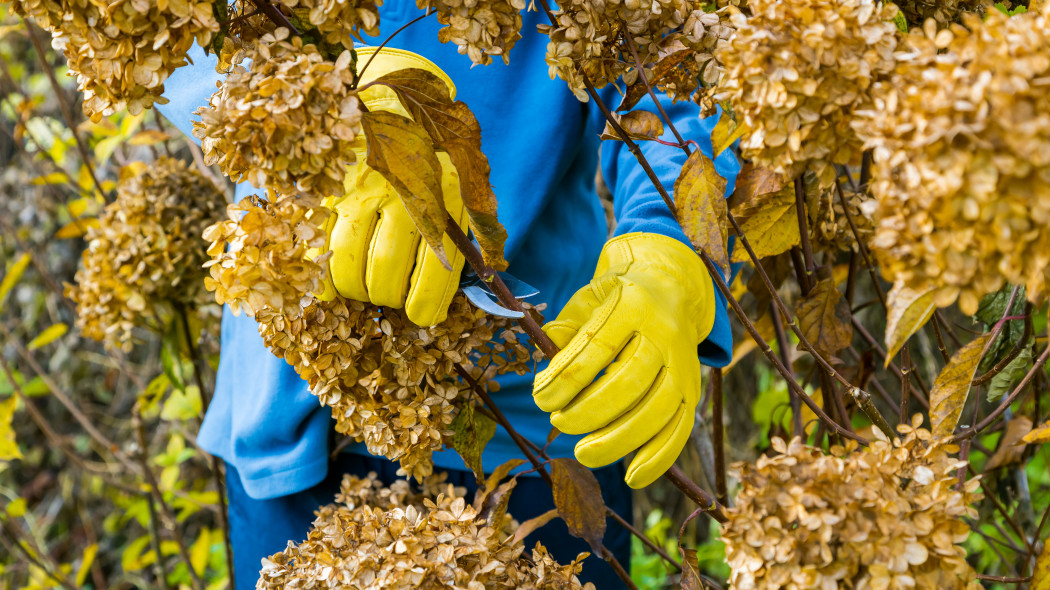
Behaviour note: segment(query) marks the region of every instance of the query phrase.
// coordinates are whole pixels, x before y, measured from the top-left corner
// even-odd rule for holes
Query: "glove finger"
[[[359,174],[348,190],[348,194],[334,206],[335,220],[330,234],[329,243],[332,254],[329,260],[329,270],[333,285],[341,296],[358,301],[370,301],[365,280],[367,258],[369,249],[378,220],[378,210],[382,200],[385,182],[379,174],[359,164]]]
[[[595,292],[592,284],[588,284],[577,291],[570,299],[554,321],[546,323],[542,328],[560,350],[566,348],[579,329],[593,314],[594,310],[601,306],[602,300]]]
[[[375,305],[402,308],[405,304],[409,283],[416,261],[416,252],[421,238],[403,205],[398,200],[386,202],[379,212],[379,217],[368,251],[365,279],[370,301]]]
[[[625,480],[629,487],[637,489],[647,486],[656,480],[674,464],[689,438],[695,419],[695,408],[683,403],[667,426],[641,448],[629,464]]]
[[[332,197],[327,197],[322,201],[323,205],[331,212],[326,219],[322,229],[326,236],[326,241],[324,247],[317,249],[312,249],[306,254],[310,260],[314,260],[321,255],[329,251],[331,246],[331,237],[339,217],[334,208],[339,199]],[[332,280],[331,271],[325,274],[318,291],[315,295],[319,299],[323,301],[332,301],[338,294]]]
[[[412,275],[405,307],[409,320],[420,326],[429,327],[443,322],[447,317],[448,308],[459,287],[460,276],[465,262],[465,258],[446,233],[443,239],[443,245],[448,257],[452,270],[445,269],[435,253],[424,240],[420,240],[417,250],[416,268]],[[464,228],[467,223],[467,213],[460,203],[457,222]],[[449,188],[446,174],[446,192],[450,190],[458,190],[458,183]]]
[[[575,399],[562,409],[551,414],[550,418],[551,424],[566,434],[581,434],[598,430],[629,410],[643,397],[657,377],[662,363],[662,356],[656,346],[644,336],[636,335],[620,353],[617,358],[593,384],[583,389]]]
[[[681,405],[681,401],[667,370],[663,369],[655,382],[644,397],[630,410],[605,427],[581,439],[575,446],[575,454],[578,460],[587,467],[595,468],[612,463],[638,448],[655,436],[668,422],[674,414],[674,409]]]
[[[567,345],[553,358],[547,368],[537,374],[534,384],[534,399],[540,409],[547,412],[559,410],[569,403],[581,390],[592,382],[616,357],[632,336],[635,330],[634,318],[622,305],[622,285],[613,278],[606,289],[595,281],[589,291],[597,296],[607,293],[608,297],[593,313]]]

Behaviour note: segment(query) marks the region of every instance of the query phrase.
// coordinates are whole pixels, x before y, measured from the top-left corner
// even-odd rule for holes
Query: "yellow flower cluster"
[[[715,54],[723,69],[713,98],[727,101],[752,131],[740,141],[743,155],[791,179],[808,169],[816,173],[821,186],[831,186],[835,177],[834,164],[847,164],[860,154],[861,143],[850,126],[856,111],[871,107],[870,89],[873,80],[886,76],[893,69],[897,30],[892,21],[897,7],[872,0],[749,0],[750,18],[739,12],[730,17],[737,34]]]
[[[559,3],[559,9],[555,11],[556,25],[540,25],[539,30],[550,37],[546,57],[551,79],[561,77],[580,100],[586,101],[584,74],[597,89],[614,82],[637,66],[632,49],[629,44],[633,44],[643,67],[653,63],[663,56],[662,46],[668,33],[684,25],[690,17],[690,32],[695,36],[700,31],[699,39],[705,38],[709,18],[693,12],[704,12],[686,0],[569,0]]]
[[[372,474],[363,479],[346,474],[335,504],[321,507],[306,540],[298,544],[290,543],[287,549],[264,560],[257,588],[263,590],[291,588],[317,590],[388,588],[394,590],[416,588],[481,590],[511,588],[530,590],[594,590],[593,584],[582,585],[577,578],[585,553],[567,565],[559,565],[539,543],[528,557],[522,541],[514,543],[512,537],[516,524],[508,513],[490,525],[476,507],[465,502],[464,489],[442,484],[440,475],[425,482],[422,493],[414,493],[404,480],[385,488]]]
[[[511,371],[523,374],[529,370],[530,352],[519,339],[522,330],[509,320],[489,317],[460,296],[454,299],[445,322],[429,329],[411,324],[404,312],[337,297],[327,302],[314,298],[327,267],[324,257],[310,258],[326,244],[322,227],[327,211],[305,199],[281,197],[272,203],[251,198],[230,209],[230,219],[207,229],[210,277],[205,281],[220,303],[228,303],[236,313],[243,309],[255,318],[267,347],[291,364],[324,404],[331,407],[338,431],[365,443],[371,453],[399,461],[404,472],[421,480],[433,471],[431,457],[451,436],[448,428],[472,387],[458,373],[460,368],[482,387],[495,388],[494,376]]]
[[[906,37],[894,76],[875,90],[876,104],[855,127],[875,154],[873,193],[878,201],[876,234],[873,242],[883,273],[891,280],[920,291],[934,290],[936,304],[943,307],[957,301],[965,314],[974,313],[982,296],[997,290],[1006,282],[1026,285],[1029,299],[1036,302],[1047,296],[1050,268],[1050,119],[1039,114],[1050,111],[1050,18],[1035,12],[1008,17],[992,9],[984,20],[974,15],[964,15],[964,23],[938,32],[932,20]]]
[[[493,56],[501,57],[505,63],[509,63],[509,52],[521,37],[522,17],[521,13],[526,7],[525,0],[416,0],[418,8],[435,8],[438,21],[445,26],[439,32],[439,42],[457,45],[460,54],[466,54],[476,64],[489,65]]]
[[[210,298],[204,288],[205,243],[201,238],[203,229],[222,217],[225,196],[204,176],[174,158],[162,157],[147,167],[139,162],[121,169],[116,200],[107,205],[96,226],[87,231],[88,248],[82,253],[82,267],[75,276],[76,284],[67,287],[67,295],[78,305],[77,325],[85,336],[105,342],[109,346],[131,351],[133,329],[152,323],[158,328],[173,305],[192,311],[208,303]]]
[[[176,68],[187,64],[186,55],[195,42],[205,46],[220,27],[213,14],[213,3],[209,0],[176,0],[165,2],[150,0],[117,0],[110,2],[83,0],[13,0],[12,7],[18,15],[32,17],[53,35],[53,47],[63,50],[71,71],[77,75],[80,90],[84,95],[83,107],[85,114],[95,121],[126,108],[131,114],[138,114],[162,99],[165,81]]]
[[[958,447],[931,440],[931,433],[920,428],[922,417],[917,415],[911,426],[901,425],[902,438],[877,440],[866,448],[832,446],[830,456],[795,439],[788,443],[774,438],[775,456],[761,457],[755,465],[738,464],[733,467],[743,486],[722,530],[731,571],[730,587],[739,590],[808,589],[977,590],[981,588],[960,544],[968,537],[969,528],[962,518],[977,516],[970,504],[978,499],[976,478],[965,483],[961,490],[955,489],[957,469],[967,463],[952,458]]]
[[[354,70],[350,67],[352,55],[347,49],[334,62],[328,61],[314,45],[303,45],[300,37],[288,38],[288,29],[280,28],[233,56],[233,68],[210,101],[210,105],[198,111],[202,120],[194,123],[194,135],[201,140],[207,164],[217,164],[225,174],[238,183],[246,181],[257,187],[271,189],[282,194],[304,194],[321,197],[344,193],[343,180],[347,166],[357,160],[351,144],[361,131],[361,107],[354,86]],[[238,65],[245,59],[251,60],[249,66]]]

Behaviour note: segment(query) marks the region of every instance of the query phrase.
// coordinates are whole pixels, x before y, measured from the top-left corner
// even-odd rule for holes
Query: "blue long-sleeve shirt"
[[[621,142],[599,140],[605,121],[594,103],[580,103],[561,80],[550,80],[544,57],[548,38],[535,30],[544,21],[542,13],[526,12],[522,38],[510,53],[511,63],[476,67],[452,45],[439,44],[435,18],[424,19],[398,34],[388,45],[419,53],[441,67],[457,85],[457,98],[467,102],[482,126],[482,147],[491,164],[491,181],[498,199],[498,217],[508,232],[505,252],[511,274],[540,289],[547,319],[553,320],[574,292],[590,280],[609,229],[594,186],[598,165],[613,195],[617,235],[634,232],[656,232],[689,243],[644,171]],[[232,315],[227,308],[222,321],[221,354],[214,397],[197,439],[201,447],[235,466],[250,497],[271,498],[304,490],[325,478],[332,425],[329,408],[322,407],[291,367],[265,349],[253,318]],[[192,137],[193,111],[207,104],[220,76],[214,72],[215,59],[197,48],[191,54],[194,64],[175,71],[166,84],[168,104],[155,107],[180,130]],[[524,436],[543,445],[550,430],[548,416],[536,407],[531,397],[532,375],[500,377],[501,390],[492,397]],[[696,105],[662,103],[681,134],[710,155],[714,118],[701,119]],[[716,289],[719,298],[713,331],[699,349],[702,363],[724,367],[733,350],[725,303]],[[642,141],[643,152],[669,194],[686,158],[681,149]],[[381,38],[421,14],[412,2],[387,2],[381,9]],[[486,448],[482,460],[488,470],[521,453],[501,427]],[[731,193],[740,163],[728,149],[715,160],[717,172],[728,180],[727,194]],[[552,457],[571,456],[578,437],[562,434],[547,448]],[[434,454],[437,468],[466,469],[460,457],[450,450]],[[607,105],[616,105],[620,99],[611,85],[601,92]],[[257,191],[244,183],[237,187],[237,199]],[[648,97],[636,108],[656,110]],[[358,444],[351,452],[367,452]]]

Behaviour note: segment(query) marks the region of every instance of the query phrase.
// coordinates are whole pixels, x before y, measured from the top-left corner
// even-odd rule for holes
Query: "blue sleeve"
[[[688,245],[689,241],[646,173],[623,142],[605,140],[602,144],[601,167],[603,176],[613,195],[614,211],[617,221],[615,235],[637,232],[656,233],[674,238]],[[711,134],[718,120],[718,114],[702,119],[697,105],[685,101],[675,104],[658,93],[670,119],[684,139],[695,141],[709,158],[713,153]],[[715,286],[716,306],[716,318],[711,332],[699,348],[700,360],[708,366],[723,367],[730,362],[732,354],[732,336],[726,309],[726,300]],[[685,152],[677,147],[667,146],[651,141],[638,142],[641,150],[669,195],[673,195],[674,184],[686,160]],[[740,167],[739,161],[732,150],[726,149],[714,160],[717,173],[727,180],[726,195],[732,194]],[[651,97],[645,97],[635,108],[658,113]],[[610,107],[618,103],[618,97],[612,92],[604,92],[603,98]],[[678,142],[668,127],[661,139],[670,142]],[[592,111],[601,116],[596,107]]]

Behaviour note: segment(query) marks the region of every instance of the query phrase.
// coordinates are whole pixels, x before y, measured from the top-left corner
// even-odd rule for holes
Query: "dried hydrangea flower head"
[[[204,288],[205,243],[201,237],[203,229],[221,218],[226,201],[224,195],[207,178],[178,160],[162,157],[148,166],[138,163],[125,167],[120,174],[115,201],[107,205],[96,226],[89,229],[86,238],[88,246],[82,255],[82,267],[76,274],[76,285],[67,286],[67,295],[78,305],[77,325],[84,335],[128,351],[133,347],[133,328],[163,321],[162,315],[174,307],[195,310],[209,303],[211,298]]]
[[[399,462],[404,473],[420,479],[433,472],[432,453],[441,449],[450,436],[449,426],[471,387],[458,376],[459,369],[466,371],[483,387],[495,388],[494,376],[508,372],[523,374],[529,370],[530,352],[519,339],[522,332],[511,320],[487,316],[461,296],[454,299],[445,322],[429,329],[413,325],[402,310],[383,308],[338,297],[328,303],[314,298],[327,267],[315,253],[326,244],[323,225],[327,210],[305,198],[275,197],[272,202],[251,198],[229,209],[230,219],[209,228],[204,236],[211,242],[208,285],[221,303],[228,303],[236,313],[243,309],[255,318],[267,347],[292,365],[323,403],[332,409],[338,431],[366,444],[370,452]]]
[[[730,102],[735,112],[752,131],[740,141],[743,155],[791,179],[808,169],[816,173],[821,186],[831,186],[835,177],[834,164],[847,164],[860,155],[861,142],[850,127],[856,111],[871,106],[870,88],[873,81],[886,76],[893,69],[897,30],[892,21],[897,7],[872,0],[749,0],[750,18],[738,12],[730,20],[737,33],[715,54],[723,69],[713,99]]]
[[[246,181],[282,194],[301,194],[323,197],[342,193],[346,167],[356,161],[353,143],[360,133],[361,106],[353,86],[355,77],[350,50],[343,51],[334,62],[326,59],[314,45],[303,45],[300,37],[288,38],[288,29],[280,28],[233,56],[233,68],[212,97],[209,106],[198,110],[202,121],[194,123],[194,135],[199,138],[208,164],[218,164],[222,172],[238,183]],[[240,65],[246,59],[251,61],[247,66]]]
[[[983,3],[978,0],[896,0],[895,4],[899,7],[909,25],[914,26],[921,26],[929,19],[934,19],[939,27],[945,27],[953,23],[960,21],[964,13],[974,13],[979,14],[983,13]]]
[[[341,46],[347,49],[353,49],[354,45],[353,38],[362,43],[361,33],[374,37],[378,36],[380,19],[378,7],[382,5],[382,0],[284,0],[281,4],[291,9],[297,16],[317,29],[326,42],[334,46]]]
[[[38,24],[52,34],[54,48],[63,50],[71,71],[77,75],[80,91],[84,94],[83,112],[94,121],[124,109],[137,115],[157,102],[163,103],[164,82],[175,69],[187,64],[186,55],[195,42],[205,46],[220,27],[213,14],[213,3],[206,0],[192,0],[177,2],[158,2],[151,0],[117,0],[113,2],[97,2],[86,0],[13,0],[12,7],[17,14],[34,18]]]
[[[460,54],[467,54],[474,64],[489,65],[493,56],[502,58],[505,63],[509,63],[509,52],[521,37],[522,19],[521,13],[526,7],[525,0],[416,0],[417,6],[422,9],[431,8],[435,10],[438,21],[445,26],[439,30],[439,42],[456,44]]]
[[[508,514],[497,526],[489,526],[474,506],[466,502],[463,489],[441,484],[440,476],[425,482],[422,492],[414,492],[403,480],[384,488],[372,473],[364,479],[346,474],[335,504],[321,507],[306,540],[298,544],[290,542],[286,550],[265,559],[257,586],[259,590],[295,588],[319,590],[388,588],[393,589],[425,588],[478,590],[512,588],[535,590],[594,590],[593,584],[582,585],[577,578],[586,552],[564,567],[553,560],[540,543],[528,557],[522,542],[510,543],[516,524]]]
[[[981,588],[961,546],[970,530],[962,518],[977,516],[971,504],[978,499],[979,480],[973,478],[956,490],[958,468],[967,464],[952,457],[959,447],[932,440],[930,432],[919,428],[923,419],[917,415],[911,425],[900,425],[901,438],[874,440],[869,447],[858,449],[852,440],[847,447],[834,446],[829,455],[794,438],[790,443],[773,439],[774,455],[760,457],[755,465],[739,463],[732,467],[742,486],[722,532],[731,569],[730,588],[754,590],[789,588],[830,590],[845,587],[862,589],[977,590]]]
[[[1050,21],[1045,14],[1029,13],[1008,17],[992,9],[984,20],[974,15],[963,15],[965,25],[938,31],[932,20],[906,37],[893,78],[876,88],[876,103],[855,126],[875,153],[873,192],[877,199],[877,228],[873,244],[885,277],[922,293],[932,290],[938,307],[958,302],[964,313],[974,313],[982,296],[999,289],[1005,282],[1025,285],[1031,301],[1046,299],[1050,277],[1050,132],[1050,120],[1038,114],[1050,112]]]
[[[814,182],[806,184],[806,194],[811,240],[815,248],[831,253],[839,251],[847,252],[855,250],[858,236],[864,246],[869,248],[875,230],[874,213],[877,205],[874,198],[863,192],[855,191],[845,186],[840,187],[842,191],[841,198],[836,188],[818,188]]]
[[[711,43],[705,27],[711,19],[695,13],[702,11],[686,0],[569,0],[559,3],[559,9],[554,12],[556,24],[539,26],[539,30],[550,37],[546,56],[551,78],[559,77],[566,82],[580,100],[586,101],[584,74],[596,88],[601,88],[627,74],[637,65],[631,49],[622,45],[632,43],[644,68],[669,53],[673,53],[677,46],[664,38],[689,20],[690,27],[678,42]],[[637,78],[629,77],[624,80],[630,84]]]

